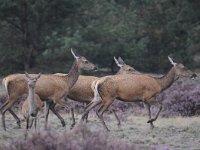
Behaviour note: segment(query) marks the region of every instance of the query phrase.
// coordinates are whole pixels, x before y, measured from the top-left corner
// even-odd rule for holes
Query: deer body
[[[46,104],[46,122],[47,124],[48,108],[51,108],[51,105],[54,103],[58,104],[65,107],[65,108],[69,108],[65,102],[64,103],[64,98],[67,94],[68,96],[69,91],[73,86],[78,79],[81,69],[90,70],[95,69],[95,65],[94,65],[88,61],[85,57],[75,55],[71,49],[71,51],[75,59],[75,61],[72,67],[67,75],[61,76],[56,75],[52,74],[43,74],[40,79],[39,78],[37,84],[35,87],[35,92]],[[11,109],[10,109],[13,105],[19,98],[19,97],[28,92],[28,88],[24,74],[13,74],[15,75],[6,76],[8,77],[4,78],[3,83],[4,84],[7,91],[8,96],[8,100],[5,102],[1,108],[2,112],[2,121],[4,129],[6,129],[5,126],[5,113],[7,110],[11,111]],[[13,116],[18,120],[20,118],[18,118],[15,113]],[[18,122],[19,127],[20,126],[20,122]],[[11,112],[12,115],[15,112]],[[63,126],[65,125],[64,123]]]
[[[35,122],[34,124],[36,129],[36,122],[37,118],[35,117],[30,118],[29,112],[30,110],[29,101],[29,97],[27,97],[27,99],[23,102],[22,107],[22,114],[24,117],[26,121],[26,128],[32,127],[33,122]],[[39,96],[36,94],[35,93],[35,97],[34,99],[36,104],[36,108],[39,112],[43,112],[43,108],[44,104],[41,100]]]
[[[73,100],[80,102],[90,103],[94,97],[94,92],[91,88],[93,82],[98,80],[100,79],[99,77],[91,76],[86,76],[80,75],[77,81],[70,91],[67,97]],[[120,68],[117,74],[130,74],[139,73],[134,68],[126,64],[125,63],[120,56],[118,59],[118,61],[114,56],[114,59],[118,67]],[[118,122],[118,125],[120,125],[120,121],[114,109],[112,109],[112,111],[114,114]],[[63,76],[67,74],[59,73],[54,74],[56,75]]]
[[[166,82],[165,84],[163,83],[164,77],[159,79],[153,78],[147,75],[132,75],[126,74],[128,75],[116,75],[108,77],[103,78],[98,81],[98,89],[100,96],[104,97],[106,94],[106,96],[115,97],[120,100],[128,102],[141,101],[147,102],[151,102],[151,98],[155,96],[156,94],[161,92],[163,89],[174,81],[174,77],[173,76],[170,80],[169,79],[170,83]]]
[[[27,116],[28,118],[30,108],[29,107],[28,96],[27,99],[23,102],[22,107],[22,114],[26,120]],[[36,107],[40,112],[44,112],[43,111],[44,104],[40,98],[37,94],[35,94],[35,98],[33,99],[35,99]]]
[[[82,117],[82,120],[84,120],[86,115],[91,109],[100,104],[102,104],[97,112],[98,116],[102,122],[105,128],[108,130],[103,118],[103,113],[105,112],[115,99],[118,99],[127,102],[143,101],[146,105],[148,109],[149,115],[149,119],[148,123],[150,123],[152,128],[153,128],[153,123],[157,118],[162,108],[161,103],[159,109],[155,117],[156,118],[151,119],[150,104],[153,99],[154,95],[155,96],[167,88],[176,80],[181,76],[190,77],[194,77],[197,75],[192,72],[191,71],[186,69],[182,64],[178,64],[174,63],[170,58],[172,64],[174,65],[166,75],[162,77],[158,78],[149,76],[144,74],[132,75],[117,75],[104,77],[94,83],[96,84],[92,87],[95,93],[95,96],[93,100],[87,107],[85,112]]]
[[[100,78],[93,76],[85,76],[81,75],[74,86],[73,87],[70,91],[68,96],[69,98],[74,100],[76,101],[90,103],[94,96],[93,90],[91,88],[91,84],[96,80]]]

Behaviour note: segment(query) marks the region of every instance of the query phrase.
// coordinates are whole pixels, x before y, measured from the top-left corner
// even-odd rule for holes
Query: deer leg
[[[108,101],[105,105],[101,105],[103,106],[99,108],[99,111],[97,111],[97,115],[101,121],[104,127],[107,131],[110,131],[105,123],[103,116],[104,113],[110,105],[112,103]]]
[[[51,111],[56,115],[61,122],[62,126],[65,127],[65,125],[66,125],[64,120],[60,115],[55,109],[55,105],[57,105],[53,103],[50,107]]]
[[[70,110],[72,118],[72,122],[71,129],[74,127],[76,122],[75,122],[74,109],[73,109],[71,105],[70,107],[70,105],[65,102],[67,101],[63,101],[64,105],[65,108],[68,109],[70,108]]]
[[[50,104],[52,104],[46,101],[45,104],[45,129],[47,129],[47,125],[49,112]]]
[[[85,120],[87,124],[88,122],[88,118],[89,112],[88,112],[85,117]]]
[[[1,113],[3,109],[9,102],[8,99],[7,102],[6,100],[0,108]]]
[[[75,125],[75,120],[74,113],[74,109],[72,107],[70,110],[72,117],[72,122],[73,122],[71,126],[71,130]]]
[[[83,119],[83,122],[86,118],[90,110],[97,106],[97,105],[101,103],[101,99],[96,100],[96,99],[92,101],[91,101],[86,108],[86,109],[81,118],[82,121]]]
[[[86,121],[86,123],[88,123],[88,119],[89,111],[86,115],[85,119]],[[86,108],[88,103],[84,103],[84,107]]]
[[[119,118],[114,109],[110,110],[112,111],[115,117],[116,118],[118,123],[116,124],[119,126],[121,126],[121,122]]]
[[[13,117],[14,117],[17,122],[18,127],[21,128],[21,124],[20,120],[16,114],[10,109],[8,109],[8,110]]]
[[[30,123],[29,128],[32,128],[34,120],[35,120],[35,118],[31,118],[31,121],[29,117],[29,121]]]
[[[14,112],[10,109],[7,110],[10,112],[10,113],[14,118],[17,122],[18,127],[21,128],[20,120]],[[9,102],[8,100],[1,106],[1,107],[0,109],[1,113],[4,108]]]
[[[147,123],[152,123],[156,120],[157,120],[158,117],[162,109],[162,104],[160,103],[158,103],[159,106],[157,107],[159,107],[157,112],[154,118],[149,120]]]
[[[26,118],[26,130],[28,130],[29,126],[29,114]]]
[[[101,119],[99,115],[99,113],[102,109],[103,108],[103,104],[102,103],[97,111],[96,109],[96,115],[97,115],[99,119]]]
[[[148,103],[144,102],[144,105],[147,111],[148,111],[149,119],[150,120],[151,120],[151,108],[150,110],[151,105]],[[150,123],[150,126],[152,130],[154,127],[153,122],[149,122],[149,121],[146,123]]]
[[[29,115],[25,118],[26,120],[26,127],[24,137],[25,135],[25,141],[27,138],[29,125]]]
[[[85,106],[85,110],[92,105],[93,100]]]
[[[74,112],[72,107],[64,101],[57,101],[58,104],[64,107],[66,111],[67,111],[69,108],[72,116],[72,121],[71,128],[73,128],[75,124]]]
[[[5,119],[5,114],[7,110],[8,110],[13,106],[14,102],[15,101],[10,101],[6,104],[8,105],[5,105],[2,111],[2,125],[4,130],[6,130]],[[15,114],[18,119],[19,119],[16,114]],[[13,113],[14,115],[14,112]],[[19,122],[20,122],[20,121],[19,120]]]
[[[86,107],[85,111],[82,116],[81,119],[83,121],[87,119],[89,112],[89,111],[101,103],[101,99],[98,93],[99,92],[95,92],[95,94],[93,95],[95,95],[93,99]]]
[[[37,123],[37,118],[38,117],[34,118],[34,127],[36,131]]]

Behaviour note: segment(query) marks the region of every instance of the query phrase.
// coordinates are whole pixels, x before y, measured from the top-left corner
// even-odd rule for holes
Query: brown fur
[[[47,102],[48,104],[53,103],[55,103],[65,107],[65,108],[69,108],[65,102],[64,103],[63,98],[67,95],[68,95],[69,91],[73,86],[77,80],[79,76],[80,72],[81,69],[90,70],[94,69],[96,67],[92,63],[88,61],[85,57],[79,56],[78,57],[73,54],[76,60],[75,61],[71,69],[67,75],[61,76],[50,74],[43,74],[38,80],[35,87],[35,92],[42,100]],[[28,87],[26,81],[25,75],[23,74],[15,74],[7,76],[3,79],[3,83],[6,89],[8,95],[8,99],[5,103],[1,108],[2,112],[2,121],[4,129],[5,129],[5,113],[7,110],[11,111],[11,109],[10,109],[13,105],[23,94],[28,93]],[[20,122],[18,117],[14,114],[19,126],[20,126]],[[35,76],[35,74],[31,74],[30,76]],[[46,117],[47,115],[49,113],[46,113]],[[46,118],[46,123],[47,121],[47,117]],[[63,126],[65,125],[64,123]]]
[[[108,129],[103,119],[103,113],[105,112],[115,99],[120,99],[120,100],[128,102],[141,101],[148,105],[149,116],[150,120],[147,122],[151,123],[152,128],[153,127],[153,123],[152,122],[156,120],[162,108],[162,106],[160,106],[159,110],[156,115],[155,119],[151,119],[150,106],[151,101],[153,100],[152,98],[170,86],[178,77],[182,76],[189,77],[196,76],[194,73],[189,70],[186,69],[182,64],[178,64],[174,63],[174,67],[172,67],[170,71],[164,76],[160,78],[157,78],[153,77],[143,74],[136,75],[132,74],[122,75],[116,75],[104,77],[97,81],[96,82],[94,86],[92,87],[96,94],[94,95],[98,95],[100,96],[102,100],[101,100],[97,97],[88,105],[86,110],[82,117],[83,121],[85,119],[85,115],[93,108],[97,105],[101,103],[101,106],[97,112],[97,114],[101,120],[105,128],[108,130]]]
[[[29,109],[28,100],[27,99],[23,102],[22,107],[22,114],[26,120],[27,116],[28,118]],[[35,96],[35,100],[37,108],[40,112],[44,112],[43,111],[44,104],[40,98],[36,93]]]

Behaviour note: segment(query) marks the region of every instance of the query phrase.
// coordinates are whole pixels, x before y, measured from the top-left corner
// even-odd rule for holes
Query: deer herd
[[[15,119],[19,128],[21,127],[21,121],[11,108],[22,96],[26,95],[27,99],[22,103],[22,113],[26,121],[26,129],[31,128],[33,121],[36,128],[38,112],[44,113],[45,119],[45,128],[47,128],[49,110],[51,110],[58,118],[63,126],[65,126],[65,121],[55,108],[56,105],[60,105],[71,112],[72,122],[71,129],[75,124],[74,110],[67,102],[67,98],[71,99],[78,102],[86,103],[87,105],[81,118],[80,122],[87,121],[89,111],[98,106],[100,107],[95,111],[98,117],[107,131],[109,131],[103,118],[103,114],[116,99],[125,102],[136,102],[138,101],[143,102],[148,112],[149,118],[148,122],[151,128],[154,128],[153,122],[158,118],[159,114],[162,109],[162,105],[160,101],[157,101],[158,110],[154,118],[151,117],[151,105],[157,95],[161,93],[164,90],[168,88],[180,77],[185,77],[194,78],[198,75],[187,69],[182,63],[175,63],[169,56],[168,58],[172,66],[168,73],[160,77],[154,75],[142,73],[136,70],[132,67],[124,63],[124,62],[119,56],[118,60],[114,57],[115,62],[120,69],[117,73],[118,74],[101,77],[80,75],[81,70],[92,70],[97,69],[95,65],[82,56],[75,54],[71,48],[71,52],[75,60],[68,74],[57,73],[55,74],[28,74],[26,71],[25,74],[13,74],[5,77],[2,82],[6,90],[7,95],[7,99],[0,109],[2,116],[2,125],[4,130],[6,130],[5,117],[5,113],[8,111]],[[120,120],[113,108],[112,111],[118,122],[120,126]]]

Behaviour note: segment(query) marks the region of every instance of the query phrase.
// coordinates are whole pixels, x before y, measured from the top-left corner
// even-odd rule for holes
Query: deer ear
[[[171,57],[168,56],[168,58],[172,65],[175,66],[177,63],[174,62]]]
[[[25,71],[25,76],[30,79],[30,78],[29,74]]]
[[[75,55],[75,54],[72,49],[71,47],[71,52],[72,54],[76,60],[80,58],[79,56]]]
[[[125,63],[121,57],[118,57],[118,61],[121,65],[125,65]]]
[[[115,57],[114,55],[114,59],[117,66],[121,68],[123,65],[121,65]]]
[[[37,75],[36,79],[39,79],[41,76],[41,72]]]

